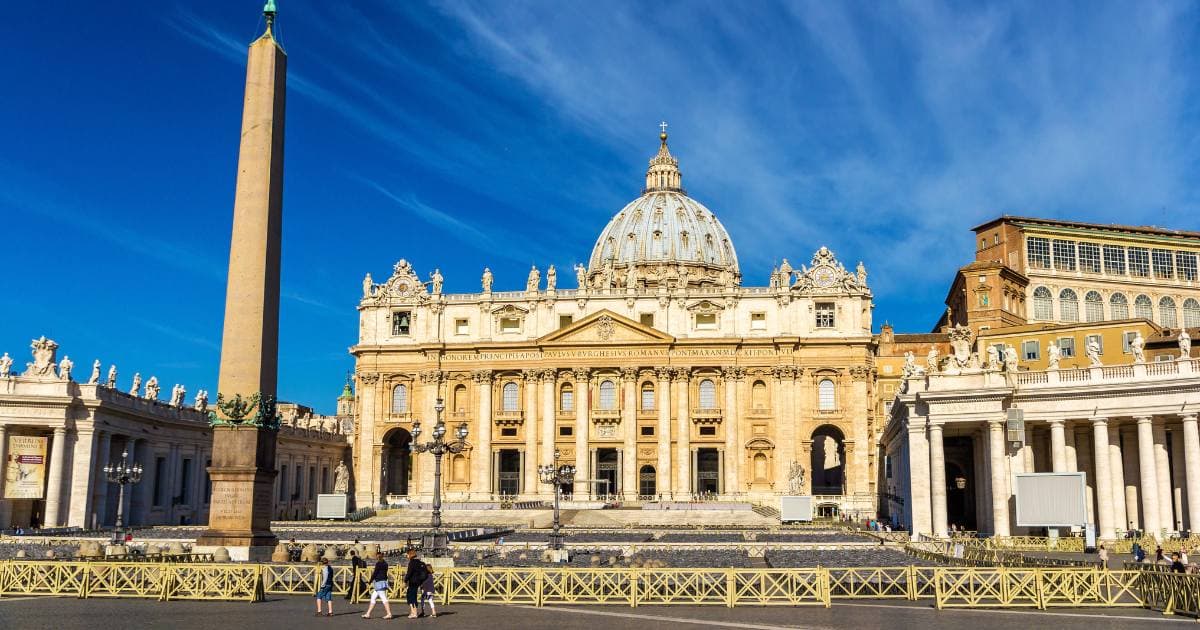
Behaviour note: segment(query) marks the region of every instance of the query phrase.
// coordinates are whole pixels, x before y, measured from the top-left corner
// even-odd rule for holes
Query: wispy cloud
[[[208,337],[168,325],[161,322],[138,317],[132,317],[131,321],[141,327],[158,333],[169,338],[211,350],[219,350],[219,346],[216,341]]]

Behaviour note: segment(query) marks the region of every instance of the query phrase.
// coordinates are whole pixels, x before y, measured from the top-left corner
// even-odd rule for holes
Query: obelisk
[[[208,529],[195,543],[200,552],[226,546],[234,560],[256,560],[268,558],[276,540],[270,529],[274,495],[275,458],[278,417],[275,410],[278,352],[278,331],[286,63],[286,55],[272,35],[276,12],[273,0],[268,0],[264,9],[266,32],[249,46],[218,388],[218,403],[211,415],[213,427],[213,451],[209,474],[213,485]]]

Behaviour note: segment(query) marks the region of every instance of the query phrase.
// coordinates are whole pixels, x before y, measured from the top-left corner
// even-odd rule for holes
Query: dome
[[[589,283],[595,288],[676,285],[680,276],[691,286],[732,286],[740,283],[740,273],[734,248],[727,232],[715,215],[702,204],[688,197],[683,189],[677,160],[668,151],[665,132],[660,135],[661,145],[658,153],[650,162],[643,194],[620,210],[607,225],[595,243],[589,262]]]

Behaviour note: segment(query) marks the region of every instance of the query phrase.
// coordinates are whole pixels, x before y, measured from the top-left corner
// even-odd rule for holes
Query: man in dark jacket
[[[418,559],[416,550],[410,550],[407,555],[409,562],[404,578],[406,589],[406,597],[410,610],[409,618],[418,618],[419,590],[426,578],[428,573],[425,563]]]

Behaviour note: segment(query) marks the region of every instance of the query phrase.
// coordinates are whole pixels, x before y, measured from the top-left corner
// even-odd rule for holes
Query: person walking
[[[1173,573],[1186,573],[1186,568],[1181,559],[1180,553],[1176,552],[1171,555],[1172,560],[1170,570]]]
[[[424,582],[428,573],[425,563],[418,559],[416,550],[409,550],[408,555],[409,562],[403,579],[406,586],[406,600],[410,608],[409,619],[419,618],[418,609],[419,601],[418,597],[420,588]]]
[[[1102,568],[1107,569],[1108,567],[1108,551],[1105,545],[1101,544],[1098,550],[1098,554],[1101,565]]]
[[[435,603],[435,579],[433,567],[425,562],[425,567],[426,577],[421,586],[420,593],[420,616],[424,616],[424,607],[427,602],[431,612],[430,616],[436,618],[437,614]]]
[[[362,580],[360,570],[364,569],[367,567],[365,560],[358,556],[356,551],[352,549],[348,552],[349,554],[352,571],[351,578],[351,586],[347,589],[346,600],[352,600],[355,590],[355,584],[358,588],[358,592],[366,592],[366,582]]]
[[[328,559],[322,559],[320,564],[319,577],[318,581],[319,587],[315,595],[316,603],[316,616],[321,616],[321,601],[326,602],[327,610],[325,616],[333,617],[332,600],[332,593],[334,585],[334,573]]]
[[[384,558],[382,553],[377,553],[376,558],[376,562],[371,576],[372,592],[368,608],[365,614],[361,616],[365,619],[369,619],[376,603],[376,599],[381,600],[386,613],[383,619],[392,619],[393,616],[387,596],[388,584],[388,565]]]

